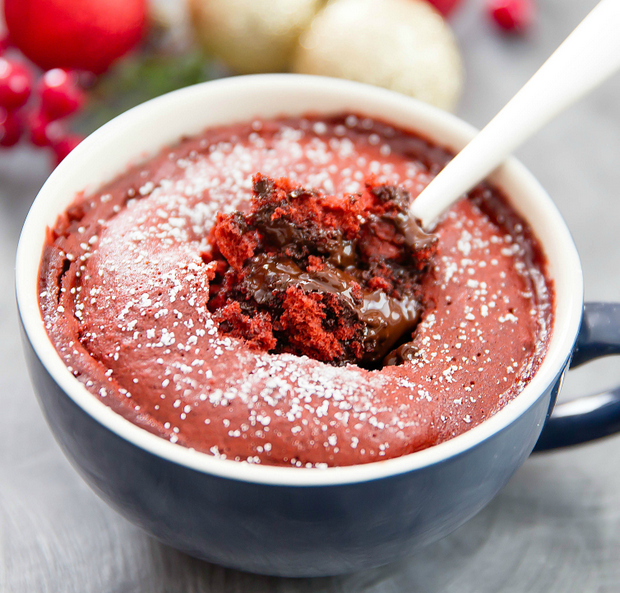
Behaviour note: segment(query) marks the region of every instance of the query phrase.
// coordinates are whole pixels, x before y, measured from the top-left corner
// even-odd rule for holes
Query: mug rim
[[[46,208],[59,216],[78,192],[67,190],[70,200],[53,208],[46,203],[57,196],[77,168],[88,162],[105,163],[104,152],[114,150],[117,142],[157,115],[173,113],[190,104],[204,109],[204,99],[242,93],[255,103],[258,96],[275,98],[280,93],[302,96],[309,105],[323,93],[347,99],[357,105],[364,103],[376,106],[383,114],[378,116],[355,107],[348,108],[413,131],[439,145],[459,149],[477,130],[455,116],[412,98],[391,91],[346,80],[295,74],[264,74],[221,79],[187,87],[148,101],[118,116],[91,134],[54,170],[37,195],[26,218],[19,241],[16,260],[16,292],[18,308],[25,335],[43,366],[63,392],[79,407],[111,432],[155,456],[206,474],[247,482],[287,486],[332,486],[363,482],[395,476],[439,463],[468,451],[510,425],[540,398],[559,375],[568,360],[579,329],[583,304],[583,279],[577,250],[564,221],[550,197],[529,171],[512,156],[490,177],[493,184],[514,186],[511,191],[503,190],[517,211],[522,206],[512,203],[513,193],[521,193],[542,218],[527,221],[533,228],[548,261],[551,256],[562,263],[551,274],[555,287],[552,337],[542,363],[523,391],[496,413],[478,425],[447,441],[407,455],[358,465],[329,467],[324,469],[261,465],[222,459],[172,443],[130,422],[101,401],[71,374],[53,345],[45,329],[38,303],[38,278],[44,238],[50,220]],[[133,155],[140,160],[154,154],[170,141]],[[262,108],[250,117],[241,116],[227,123],[269,117]],[[314,110],[296,108],[286,110],[282,115],[300,116]],[[541,220],[551,220],[553,224],[544,227],[544,236],[534,228]],[[398,117],[412,121],[411,126],[398,123]],[[206,126],[198,125],[193,134],[199,134]],[[331,109],[331,113],[346,111],[344,107]],[[177,141],[184,134],[178,129]],[[121,174],[124,169],[117,169],[115,175]]]

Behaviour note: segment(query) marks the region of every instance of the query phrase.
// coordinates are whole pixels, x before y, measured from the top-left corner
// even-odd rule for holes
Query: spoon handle
[[[620,67],[620,0],[602,0],[550,57],[523,87],[466,147],[454,157],[440,173],[416,199],[411,206],[410,215],[421,221],[423,228],[431,228],[437,217],[452,205],[458,198],[490,173],[517,147],[556,115],[602,82]]]

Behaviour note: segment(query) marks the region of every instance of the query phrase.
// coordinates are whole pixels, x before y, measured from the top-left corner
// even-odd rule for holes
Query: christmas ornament
[[[292,66],[295,72],[339,77],[369,83],[405,93],[444,109],[453,110],[461,93],[463,75],[461,57],[450,28],[438,12],[425,0],[337,0],[330,3],[317,15],[299,41],[299,47]]]
[[[208,52],[218,57],[237,73],[253,73],[285,70],[288,66],[295,49],[298,37],[324,2],[324,0],[187,0],[194,31],[198,40]]]
[[[0,37],[0,54],[3,54],[10,46],[11,45],[10,40],[8,34],[5,34]]]
[[[146,17],[146,0],[4,0],[4,11],[6,24],[12,43],[29,59],[43,69],[60,68],[86,70],[99,75],[107,70],[111,64],[135,46],[143,34]]]

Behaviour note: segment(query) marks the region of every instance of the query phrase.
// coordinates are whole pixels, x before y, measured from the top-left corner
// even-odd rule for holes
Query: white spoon
[[[560,46],[525,85],[467,146],[452,159],[415,200],[410,209],[410,216],[419,221],[423,229],[431,229],[439,216],[464,194],[496,168],[520,144],[568,106],[597,86],[620,67],[620,0],[602,0]]]

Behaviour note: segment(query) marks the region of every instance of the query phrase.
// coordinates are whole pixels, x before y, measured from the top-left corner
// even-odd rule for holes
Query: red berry
[[[3,108],[0,108],[0,146],[8,147],[14,146],[21,138],[23,131],[23,123],[22,119],[18,113],[9,111]]]
[[[488,6],[489,13],[497,25],[506,31],[521,32],[525,31],[532,22],[534,14],[534,5],[532,0],[490,0]]]
[[[29,137],[32,144],[39,147],[44,147],[53,146],[56,142],[61,140],[66,134],[65,128],[61,122],[51,120],[46,114],[41,111],[37,111],[29,115],[28,120]]]
[[[147,0],[4,0],[5,21],[13,44],[29,59],[43,69],[64,68],[71,70],[86,70],[98,74],[107,70],[112,63],[135,46],[142,36],[146,24]]]
[[[0,106],[10,111],[18,108],[26,103],[31,93],[33,79],[32,74],[28,68],[20,62],[2,57],[0,57]]]
[[[52,144],[57,166],[83,139],[83,137],[75,134],[68,134]]]
[[[457,4],[459,4],[461,0],[428,0],[443,16],[447,16],[451,12],[453,11]]]
[[[43,147],[50,145],[46,132],[47,125],[51,122],[39,111],[28,116],[27,121],[29,139],[34,146]]]
[[[39,87],[39,92],[41,100],[41,107],[46,116],[51,120],[59,119],[67,116],[75,112],[81,108],[85,102],[85,95],[79,87],[75,73],[70,73],[63,69],[56,68],[46,72],[42,78]]]

